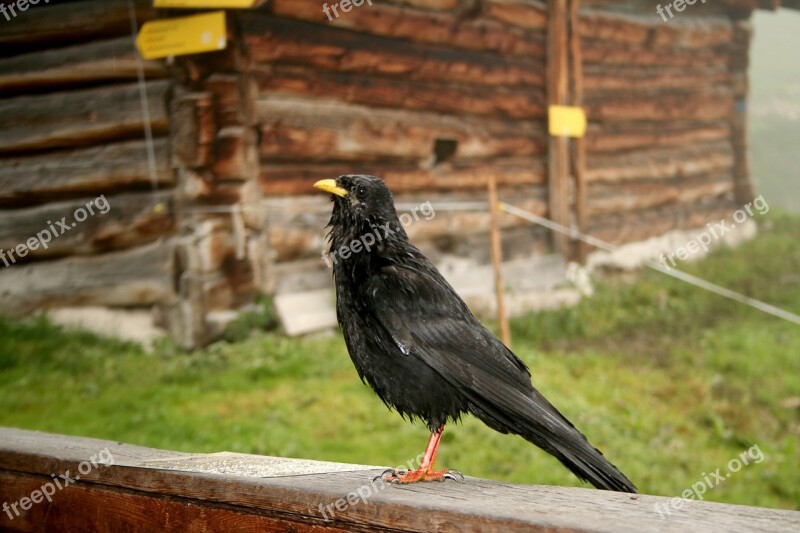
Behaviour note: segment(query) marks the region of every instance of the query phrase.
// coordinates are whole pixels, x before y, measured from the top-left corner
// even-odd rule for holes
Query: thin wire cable
[[[771,315],[796,324],[800,326],[800,315],[795,314],[767,303],[715,284],[698,277],[676,269],[668,269],[655,261],[649,260],[643,264],[652,269],[708,291],[744,304]],[[503,211],[533,223],[540,225],[582,241],[608,252],[614,252],[618,247],[589,235],[584,234],[574,229],[570,228],[500,201],[500,207]]]
[[[151,119],[143,63],[140,53],[135,49],[136,65],[144,127],[148,165],[151,184],[153,191],[158,190],[158,178],[153,136],[151,125]],[[132,0],[127,0],[131,25],[131,31],[134,48],[138,32],[138,22],[134,5]]]

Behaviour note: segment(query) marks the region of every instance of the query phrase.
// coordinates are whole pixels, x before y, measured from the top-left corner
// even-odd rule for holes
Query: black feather
[[[476,319],[463,301],[433,265],[409,240],[397,217],[391,194],[382,181],[374,176],[348,175],[337,179],[337,185],[349,192],[345,197],[335,196],[330,226],[330,246],[337,296],[337,315],[350,356],[362,380],[367,382],[387,405],[405,417],[424,420],[432,431],[450,420],[458,420],[464,412],[472,414],[497,431],[517,434],[553,455],[577,476],[601,489],[636,493],[635,486],[597,451],[575,427],[531,385],[529,370],[524,363]]]

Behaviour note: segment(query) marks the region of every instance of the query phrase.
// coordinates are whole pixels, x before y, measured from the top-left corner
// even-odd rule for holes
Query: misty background
[[[800,12],[789,10],[780,10],[776,12],[757,10],[754,15],[754,38],[750,61],[750,107],[749,128],[752,158],[751,169],[757,192],[764,195],[770,206],[793,212],[800,212],[800,67]]]

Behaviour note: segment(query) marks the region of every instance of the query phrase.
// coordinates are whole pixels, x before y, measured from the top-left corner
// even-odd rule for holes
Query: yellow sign
[[[551,105],[549,108],[549,135],[556,136],[584,137],[587,125],[587,121],[585,113],[582,108],[569,106]]]
[[[136,44],[143,58],[148,59],[164,58],[168,56],[201,53],[225,49],[227,44],[226,33],[226,18],[224,10],[210,13],[185,17],[150,21],[143,25],[136,40]]]
[[[199,9],[205,8],[216,9],[245,9],[254,7],[263,3],[262,0],[154,0],[154,7],[159,8],[176,8]]]

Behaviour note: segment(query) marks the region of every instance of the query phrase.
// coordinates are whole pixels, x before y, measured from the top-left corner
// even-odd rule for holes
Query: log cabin
[[[218,337],[232,314],[259,294],[283,295],[309,314],[308,299],[292,297],[328,292],[332,280],[321,255],[330,203],[312,191],[314,181],[347,173],[369,173],[385,178],[401,209],[430,202],[437,216],[408,226],[409,235],[439,263],[478,265],[489,263],[489,210],[456,207],[486,203],[486,178],[494,176],[501,200],[614,244],[631,243],[719,220],[753,198],[746,127],[748,57],[754,9],[778,9],[779,0],[721,0],[705,3],[663,2],[669,16],[649,2],[629,0],[385,0],[339,3],[338,17],[327,17],[319,0],[258,0],[250,10],[227,10],[228,45],[224,51],[144,61],[133,44],[139,27],[154,19],[191,15],[194,11],[154,8],[151,0],[75,0],[41,4],[0,19],[0,250],[22,250],[7,267],[0,263],[0,301],[3,313],[19,316],[52,306],[87,305],[153,309],[154,318],[185,346],[201,346]],[[562,277],[566,260],[583,260],[591,250],[569,238],[503,214],[503,253],[522,284],[543,290]],[[589,126],[583,139],[548,135],[549,105],[578,106],[585,110]],[[111,205],[107,213],[90,216],[42,246],[30,238],[101,196]],[[473,276],[461,280],[465,292],[476,282]],[[784,0],[784,7],[800,8],[800,2]]]

